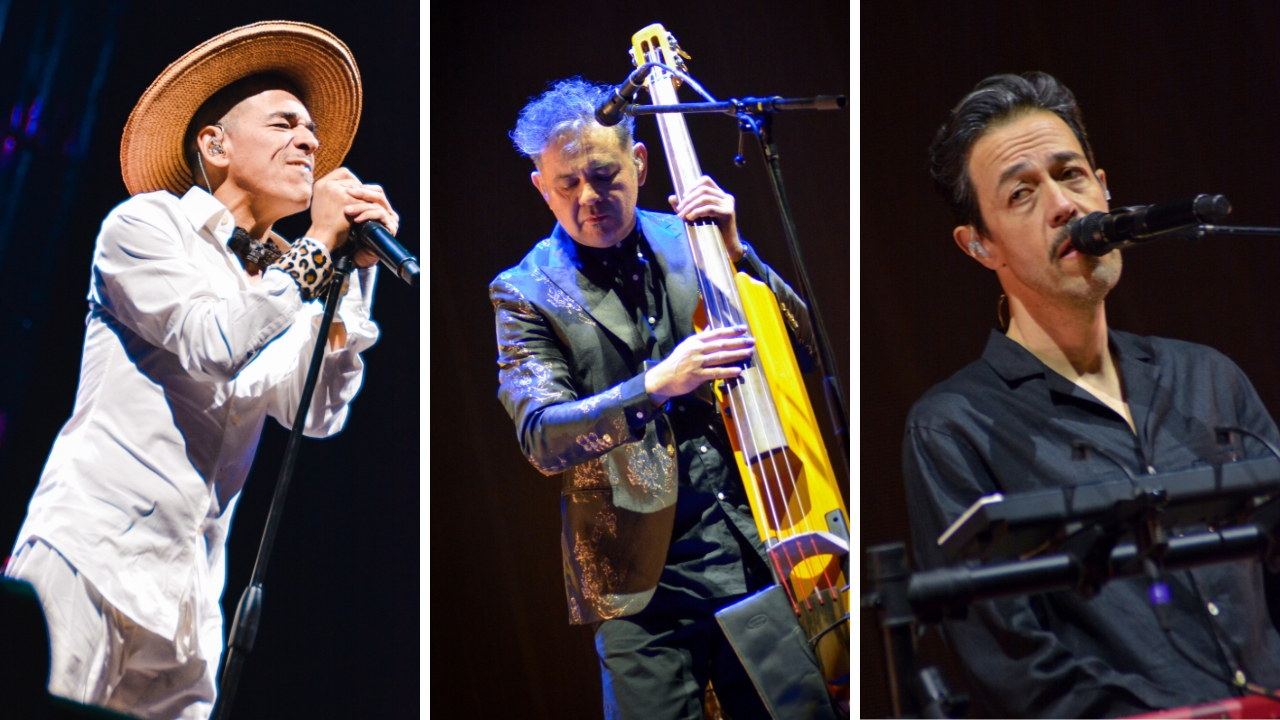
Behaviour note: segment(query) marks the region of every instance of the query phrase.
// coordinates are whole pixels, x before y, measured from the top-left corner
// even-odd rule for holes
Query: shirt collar
[[[579,265],[597,266],[609,261],[615,261],[615,270],[618,261],[625,258],[629,255],[633,256],[638,252],[640,233],[640,223],[637,221],[632,231],[623,239],[616,244],[606,248],[598,248],[580,244],[575,241],[572,242],[572,250]]]
[[[183,212],[196,230],[205,230],[211,234],[225,247],[235,227],[233,219],[229,211],[217,198],[198,186],[194,185],[183,195],[179,202]]]
[[[1010,383],[1036,375],[1044,375],[1047,367],[1028,350],[1002,333],[992,329],[982,356],[1001,378]]]
[[[1044,375],[1049,368],[1025,348],[1002,333],[992,329],[982,356],[1001,378],[1011,384],[1035,375]],[[1151,363],[1152,355],[1150,346],[1143,337],[1108,329],[1108,341],[1123,370],[1131,362]]]

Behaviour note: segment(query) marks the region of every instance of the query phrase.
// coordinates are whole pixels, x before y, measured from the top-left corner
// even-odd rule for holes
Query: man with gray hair
[[[692,318],[700,295],[683,224],[707,219],[720,225],[729,257],[742,270],[769,284],[783,305],[801,364],[807,363],[810,335],[804,303],[737,235],[733,198],[705,176],[681,198],[669,197],[675,216],[636,209],[637,196],[649,170],[647,148],[632,138],[633,118],[607,129],[594,121],[594,109],[612,89],[575,78],[558,82],[524,108],[512,136],[519,150],[535,162],[531,180],[559,222],[518,265],[498,275],[489,288],[496,313],[500,398],[516,425],[519,442],[531,464],[546,475],[564,473],[561,540],[570,623],[593,625],[603,678],[605,713],[610,718],[701,717],[704,691],[710,680],[723,707],[734,719],[768,718],[767,711],[715,621],[713,612],[772,582],[724,426],[710,392],[709,381],[736,377],[755,344],[743,326],[695,333]]]

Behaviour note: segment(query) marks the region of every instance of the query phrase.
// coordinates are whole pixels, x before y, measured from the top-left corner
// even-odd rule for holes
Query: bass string
[[[741,308],[743,302],[731,278],[731,267],[718,231],[705,247],[696,240],[692,244],[696,249],[699,281],[708,315],[709,324],[714,328],[746,323]],[[778,461],[778,453],[769,453],[767,468],[761,469],[765,479],[766,499],[761,504],[769,508],[773,526],[780,539],[783,535],[778,516],[778,504],[782,505],[788,528],[795,532],[798,525],[807,536],[807,553],[804,540],[796,549],[801,562],[819,557],[824,554],[818,548],[804,495],[798,484],[799,479],[790,463]],[[742,399],[744,407],[739,407],[734,393],[728,393],[730,404],[737,419],[740,448],[759,447],[762,433],[756,433],[756,427],[772,425],[768,419],[756,422],[751,419],[768,413],[763,399],[750,390],[752,386],[744,384],[740,393],[748,396]],[[822,567],[822,578],[827,588],[835,588],[839,582],[829,561]],[[786,499],[783,479],[789,481],[801,520],[797,522]],[[712,263],[717,261],[719,266],[715,274],[726,288],[720,292],[711,277]],[[788,547],[783,547],[788,565],[793,568],[798,564]],[[753,485],[758,485],[753,464],[744,462]],[[813,580],[820,604],[825,602],[819,582]],[[779,578],[789,581],[788,575],[779,568]],[[754,442],[748,447],[744,435],[749,435]],[[806,607],[811,607],[805,595]]]
[[[785,499],[785,490],[782,484],[784,472],[779,467],[778,453],[770,453],[765,461],[768,465],[760,470],[765,482],[760,482],[753,463],[744,462],[749,482],[756,494],[757,505],[768,508],[773,527],[781,542],[783,536],[778,509],[780,503],[788,527],[794,529],[797,524]],[[709,323],[713,328],[744,324],[740,297],[728,288],[721,293],[708,276],[709,260],[701,246],[696,242],[699,261],[699,278]],[[746,390],[751,386],[744,384],[740,393],[726,391],[733,414],[740,449],[758,448],[766,439],[757,427],[768,425],[767,420],[759,422],[752,419],[764,413],[762,400]],[[802,599],[807,608],[811,608],[808,597],[798,598],[789,573],[777,558],[777,551],[769,553],[773,560],[776,574],[786,591],[794,609],[798,609],[798,603]],[[722,251],[724,241],[714,238],[719,243],[711,252],[711,257],[721,261],[721,277],[727,283],[728,256]],[[807,558],[801,548],[796,548],[800,558],[793,557],[791,545],[783,545],[781,549],[789,569]],[[798,500],[803,505],[790,464],[782,462]],[[762,499],[758,491],[762,485],[766,496]],[[802,515],[804,527],[808,527],[808,518]],[[818,548],[812,544],[815,555]],[[752,442],[747,444],[748,435]],[[736,397],[744,394],[748,397]]]
[[[774,490],[781,502],[788,527],[794,529],[797,523],[791,512],[790,503],[785,502],[785,489],[782,485],[784,468],[797,503],[803,529],[809,534],[813,531],[795,473],[790,463],[783,462],[780,470],[776,453],[770,453],[768,459],[770,473],[762,470],[766,482],[758,483],[753,464],[744,462],[758,505],[767,507],[776,532],[781,539],[782,533]],[[681,185],[685,187],[696,174],[696,158],[683,116],[675,115],[658,118],[675,180],[686,180]],[[722,294],[715,291],[714,284],[706,277],[707,259],[694,241],[693,245],[700,258],[698,280],[708,315],[709,325],[712,329],[745,322],[735,304],[722,301]],[[760,439],[751,416],[763,412],[763,401],[752,393],[743,402],[753,407],[739,407],[734,393],[728,392],[729,402],[736,418],[735,424],[740,448],[755,447]],[[712,256],[721,261],[721,276],[728,281],[732,276],[722,240],[717,251]],[[775,557],[775,569],[794,606],[796,602],[791,581]],[[651,96],[654,82],[667,82],[674,103],[678,103],[671,75],[658,70],[650,84]],[[795,568],[798,564],[791,554],[790,545],[783,548],[789,568]],[[810,558],[821,555],[811,533],[809,537]],[[830,575],[828,563],[822,571],[829,588],[837,583]],[[724,294],[731,295],[741,304],[734,287],[727,287]],[[804,551],[797,546],[801,561],[808,559]],[[748,447],[744,433],[750,436],[754,442]],[[760,485],[765,487],[765,498],[760,498]],[[680,157],[680,150],[688,157],[684,162]],[[681,174],[689,174],[690,178],[682,178]],[[819,603],[823,597],[818,592]],[[810,607],[806,595],[805,604]]]
[[[736,324],[735,319],[729,316],[722,304],[720,293],[716,292],[705,271],[707,257],[702,252],[703,248],[696,241],[691,244],[695,254],[695,264],[699,269],[697,277],[707,315],[708,325],[712,330]],[[768,509],[775,528],[779,527],[777,511],[769,484],[757,482],[752,464],[743,462],[748,477],[743,479],[745,485],[749,486],[756,499],[756,506]],[[733,425],[740,450],[745,451],[749,446],[744,432],[750,432],[751,424],[750,420],[739,406],[734,394],[725,387],[725,392],[732,411]],[[794,611],[798,613],[798,604],[795,592],[775,553],[766,550],[774,566],[775,575],[782,586]],[[767,543],[768,537],[763,537],[761,543]],[[761,497],[762,484],[766,497]]]
[[[685,189],[697,180],[698,171],[696,159],[683,117],[679,115],[660,115],[656,117],[678,197],[683,198]],[[696,277],[707,316],[708,327],[714,330],[738,323],[726,313],[721,299],[706,271],[708,259],[697,239],[698,231],[686,227],[696,269]],[[646,85],[654,102],[672,104],[679,103],[670,74],[661,69],[655,69],[647,80]],[[767,499],[760,496],[761,484],[756,482],[750,465],[745,463],[750,480],[749,484],[756,501],[754,506],[768,508],[775,527],[779,527],[776,508],[768,483],[763,484]],[[736,404],[733,393],[728,393],[730,405],[735,419],[734,426],[740,448],[747,448],[742,421],[746,416]],[[798,612],[795,594],[774,553],[769,556],[774,559],[775,573],[786,593],[794,611]],[[655,48],[649,60],[662,62],[661,51]],[[722,238],[719,253],[713,252],[711,257],[724,254]]]

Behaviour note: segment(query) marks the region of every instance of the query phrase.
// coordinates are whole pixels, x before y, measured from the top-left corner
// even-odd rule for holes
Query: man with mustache
[[[327,31],[303,23],[268,22],[237,28],[207,41],[168,67],[143,95],[126,124],[121,149],[123,179],[132,196],[106,216],[95,246],[81,374],[73,415],[56,438],[5,573],[33,584],[45,612],[51,639],[50,693],[154,720],[209,717],[223,645],[223,620],[219,603],[226,575],[223,555],[234,509],[268,415],[288,427],[294,420],[318,331],[322,296],[353,224],[378,219],[394,234],[399,220],[380,187],[362,183],[340,164],[354,138],[361,100],[359,75],[348,48]],[[364,375],[360,353],[377,341],[378,329],[370,317],[377,257],[361,248],[330,332],[304,433],[320,438],[340,432]],[[306,236],[290,243],[271,231],[277,220],[309,209],[312,223]]]
[[[740,720],[770,717],[713,616],[717,610],[772,582],[725,428],[710,393],[710,381],[738,377],[740,362],[752,356],[754,342],[740,326],[694,333],[692,317],[700,295],[683,223],[709,219],[719,224],[731,262],[769,285],[779,301],[802,366],[810,361],[811,334],[803,301],[738,238],[733,199],[706,176],[672,204],[675,216],[637,209],[637,194],[649,171],[647,148],[632,139],[633,117],[609,129],[594,121],[594,110],[613,90],[575,78],[559,82],[524,108],[512,136],[521,152],[536,164],[530,179],[558,221],[553,230],[516,266],[496,276],[490,287],[497,327],[500,399],[515,422],[522,451],[539,472],[564,475],[561,543],[570,623],[593,625],[603,680],[606,718],[702,717],[703,694],[709,679],[727,714]],[[828,702],[820,682],[818,703]],[[796,707],[812,698],[793,698]]]
[[[912,408],[905,433],[904,468],[914,551],[922,569],[946,563],[935,540],[979,497],[1120,478],[1110,456],[1136,474],[1172,471],[1204,463],[1269,454],[1257,440],[1234,437],[1230,446],[1218,444],[1213,427],[1238,426],[1280,443],[1280,434],[1243,371],[1218,351],[1184,342],[1131,334],[1108,328],[1104,299],[1121,276],[1120,252],[1095,257],[1079,253],[1069,241],[1068,222],[1107,207],[1106,173],[1096,165],[1073,94],[1044,73],[994,76],[983,81],[955,107],[931,146],[931,173],[958,221],[952,236],[962,251],[997,274],[1010,314],[1004,334],[993,330],[982,358],[932,389]],[[1110,581],[1094,599],[1063,592],[974,604],[967,619],[945,624],[945,636],[967,669],[972,691],[984,712],[1019,717],[1113,716],[1207,702],[1240,694],[1245,682],[1280,688],[1280,640],[1266,610],[1260,562],[1242,561],[1169,573],[1171,633],[1163,632],[1148,597],[1149,581],[1131,578]],[[1084,460],[1072,460],[1072,443],[1079,438],[1099,451]]]

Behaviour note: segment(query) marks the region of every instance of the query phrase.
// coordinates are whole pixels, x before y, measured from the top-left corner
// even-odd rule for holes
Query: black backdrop
[[[1176,200],[1202,192],[1225,193],[1235,206],[1231,223],[1279,226],[1280,80],[1280,9],[1268,2],[1196,3],[1056,3],[971,2],[864,4],[861,13],[860,371],[861,375],[861,538],[863,545],[908,537],[900,467],[902,432],[908,407],[926,390],[980,355],[995,318],[998,285],[994,276],[961,255],[951,238],[952,219],[927,178],[926,147],[951,106],[981,78],[1000,72],[1049,71],[1077,94],[1100,166],[1105,169],[1116,206]],[[1123,278],[1107,302],[1112,327],[1204,343],[1223,351],[1245,369],[1273,414],[1280,409],[1280,290],[1275,279],[1280,266],[1280,239],[1209,239],[1196,244],[1178,240],[1127,252]],[[864,620],[861,658],[863,715],[880,717],[888,713],[878,637]],[[926,643],[931,659],[938,659],[936,643]]]
[[[419,667],[419,295],[383,272],[374,314],[384,333],[380,343],[366,353],[367,376],[344,433],[324,442],[305,440],[267,581],[262,625],[235,702],[237,718],[320,717],[411,717],[417,714]],[[7,554],[54,436],[71,412],[78,374],[90,256],[99,223],[110,208],[128,197],[119,172],[119,138],[129,111],[153,78],[186,51],[223,30],[255,21],[284,19],[311,22],[334,32],[348,44],[362,72],[365,93],[361,128],[346,162],[361,178],[382,183],[403,219],[400,236],[410,249],[422,248],[419,202],[419,8],[408,3],[371,6],[300,0],[222,0],[214,4],[135,0],[122,3],[113,58],[108,66],[78,197],[49,279],[47,312],[29,377],[29,399],[21,413],[11,415],[0,451],[0,555]],[[230,614],[249,576],[287,433],[270,422],[242,498],[229,546],[229,575],[224,607]],[[57,206],[50,197],[27,196],[16,232],[28,254],[48,237],[45,231]],[[13,4],[8,33],[21,32],[34,5]],[[279,226],[290,238],[306,231],[305,219]],[[81,3],[46,4],[60,14],[75,11]],[[67,58],[98,51],[98,47],[67,47]],[[6,328],[13,308],[0,308]],[[21,254],[10,251],[9,262],[23,262]]]
[[[589,628],[568,626],[559,552],[559,479],[542,477],[521,456],[512,423],[498,402],[492,310],[485,293],[489,279],[514,263],[553,227],[554,219],[530,183],[531,163],[517,154],[507,136],[521,107],[552,80],[578,74],[599,82],[619,83],[631,69],[626,53],[632,33],[653,22],[662,22],[691,54],[690,71],[714,96],[849,94],[849,7],[843,0],[817,3],[739,2],[664,2],[633,8],[619,4],[582,5],[566,11],[536,4],[496,9],[455,4],[432,7],[431,86],[431,390],[431,711],[436,717],[600,718],[599,676]],[[849,133],[852,117],[847,113],[791,113],[776,120],[776,136],[804,250],[848,392],[849,208]],[[694,116],[688,121],[704,170],[738,198],[741,231],[786,278],[794,277],[759,152],[748,145],[746,168],[736,169],[737,125],[728,117]],[[671,182],[653,119],[641,118],[637,133],[657,162],[640,196],[640,206],[665,210]]]

